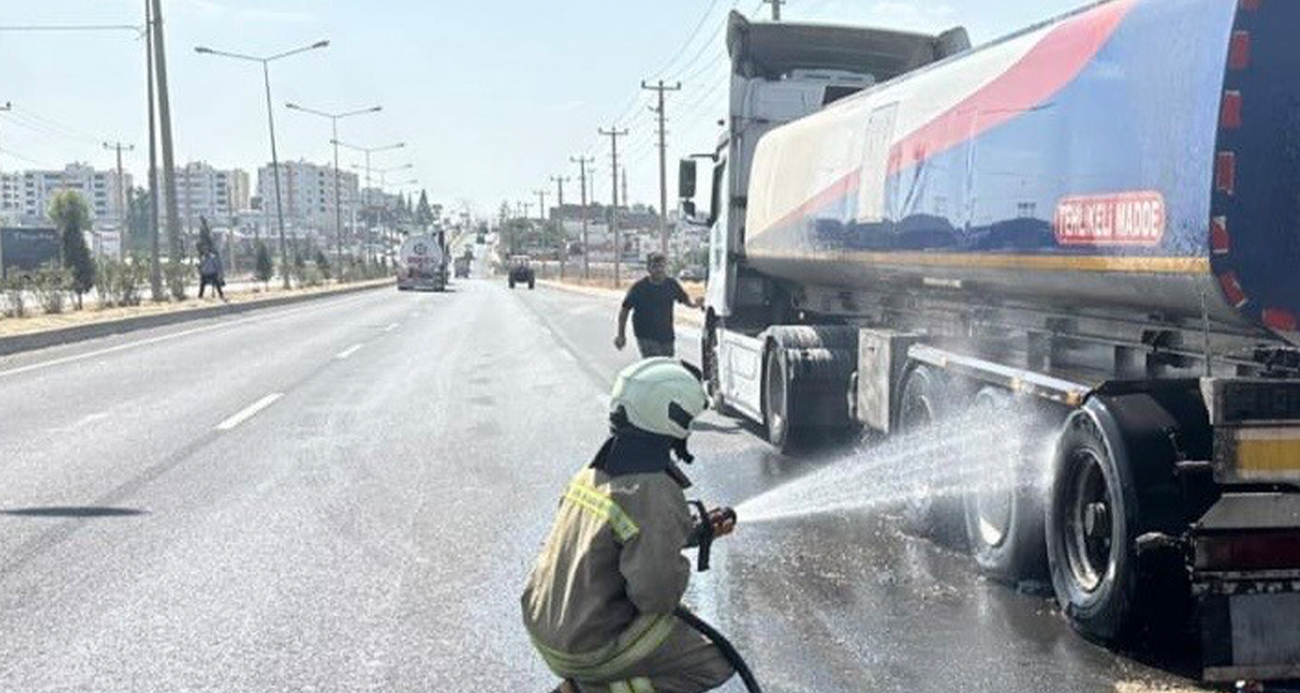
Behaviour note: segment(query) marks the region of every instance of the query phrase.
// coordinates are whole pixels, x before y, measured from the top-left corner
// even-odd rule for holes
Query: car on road
[[[706,280],[706,273],[704,267],[694,266],[689,266],[682,269],[677,276],[679,280],[685,282],[702,282]]]
[[[516,255],[510,257],[508,263],[508,284],[511,289],[515,288],[516,284],[527,284],[530,290],[535,288],[535,271],[532,265],[530,256],[526,255]]]

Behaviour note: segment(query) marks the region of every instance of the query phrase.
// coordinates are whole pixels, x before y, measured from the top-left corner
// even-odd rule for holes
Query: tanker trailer
[[[1300,46],[1288,34],[1300,21],[1300,3],[1259,0],[1114,0],[1096,3],[974,50],[962,50],[958,34],[928,37],[867,30],[816,37],[825,27],[753,24],[733,15],[727,36],[732,65],[730,118],[712,162],[710,281],[702,353],[713,403],[762,424],[774,447],[857,425],[885,434],[922,429],[974,407],[1002,407],[1028,421],[1051,450],[1045,473],[1016,458],[1012,474],[1046,478],[966,495],[950,506],[916,497],[907,505],[907,521],[920,532],[942,526],[950,509],[981,571],[1009,581],[1046,569],[1062,611],[1077,631],[1114,644],[1182,618],[1200,630],[1206,680],[1300,678],[1300,417],[1300,72]],[[680,182],[684,213],[694,217],[694,162],[685,161]],[[963,450],[953,450],[950,464],[965,464]]]
[[[414,290],[445,291],[448,283],[448,253],[444,243],[443,233],[439,231],[420,235],[413,235],[404,240],[399,251],[396,284],[399,291]]]

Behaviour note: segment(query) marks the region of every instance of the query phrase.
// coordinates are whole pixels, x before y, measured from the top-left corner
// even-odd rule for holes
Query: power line
[[[681,45],[673,55],[656,74],[664,74],[676,62],[695,39],[711,15],[719,0],[712,0],[690,34],[686,41]]]

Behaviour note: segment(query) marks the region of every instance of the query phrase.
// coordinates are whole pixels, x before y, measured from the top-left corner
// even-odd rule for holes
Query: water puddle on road
[[[1034,417],[1003,408],[990,408],[952,417],[916,432],[860,443],[854,450],[812,472],[745,501],[735,508],[741,521],[748,525],[817,515],[858,513],[886,509],[917,501],[959,499],[969,494],[1005,492],[1018,487],[1045,486],[1054,437],[1044,434]]]

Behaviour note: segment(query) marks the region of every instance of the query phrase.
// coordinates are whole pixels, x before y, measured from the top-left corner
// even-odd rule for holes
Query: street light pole
[[[330,41],[322,40],[308,46],[265,57],[259,57],[221,51],[201,46],[194,48],[197,53],[214,55],[260,63],[263,69],[272,161],[272,170],[276,199],[277,215],[283,282],[284,289],[292,288],[288,267],[289,261],[287,252],[277,149],[276,144],[271,91],[269,79],[269,62],[307,51],[327,47]]]
[[[334,176],[334,195],[336,226],[337,270],[340,280],[343,264],[343,231],[341,203],[339,157],[338,122],[341,118],[382,111],[382,106],[374,106],[369,108],[346,112],[338,113],[319,111],[288,102],[285,106],[292,110],[296,110],[330,119],[332,127],[332,136]]]
[[[405,147],[405,142],[400,142],[389,145],[378,147],[363,147],[343,142],[336,138],[332,141],[339,146],[363,153],[365,160],[366,182],[364,191],[366,206],[368,210],[370,207],[370,175],[371,167],[370,162],[371,154]]]

